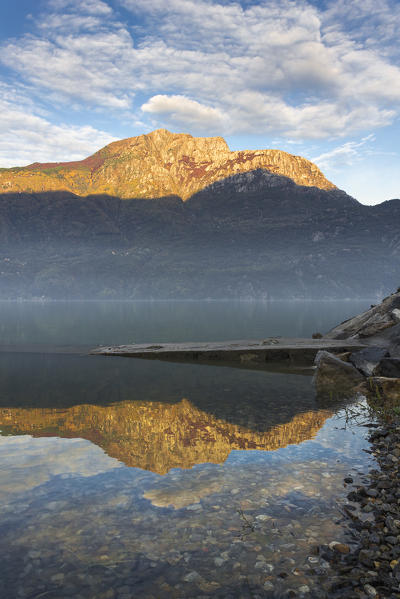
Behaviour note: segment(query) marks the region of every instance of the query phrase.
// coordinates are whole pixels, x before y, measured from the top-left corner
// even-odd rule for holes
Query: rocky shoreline
[[[398,418],[394,423],[378,425],[370,435],[371,449],[379,468],[371,470],[366,477],[369,481],[363,485],[354,485],[347,497],[349,501],[344,507],[353,539],[349,545],[333,542],[326,546],[319,546],[319,555],[328,562],[336,573],[332,581],[329,597],[343,597],[347,599],[388,598],[392,599],[400,598],[400,421]],[[353,478],[345,478],[345,484],[352,486]]]
[[[324,340],[342,340],[346,338],[346,342],[362,342],[366,347],[358,351],[338,353],[329,351],[320,351],[315,358],[316,373],[314,378],[317,391],[320,395],[341,395],[345,397],[350,397],[360,393],[367,396],[373,394],[393,399],[400,397],[400,287],[399,290],[386,298],[378,306],[372,306],[369,310],[346,321],[337,326],[323,336]]]
[[[318,547],[320,557],[329,562],[334,573],[328,597],[352,599],[387,598],[400,599],[400,295],[399,289],[377,306],[371,306],[370,310],[343,323],[328,333],[326,337],[336,339],[344,338],[364,340],[370,347],[357,352],[335,355],[325,351],[318,354],[316,360],[315,382],[318,393],[347,397],[360,395],[366,397],[373,422],[368,423],[371,428],[369,439],[377,467],[365,474],[360,481],[354,481],[351,476],[344,479],[344,484],[350,491],[347,496],[348,502],[343,508],[349,531],[349,544],[334,542]]]

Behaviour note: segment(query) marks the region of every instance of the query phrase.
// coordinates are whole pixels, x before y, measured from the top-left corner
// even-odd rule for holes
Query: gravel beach
[[[351,476],[343,481],[352,489],[348,495],[348,503],[343,507],[348,519],[350,532],[352,538],[348,545],[334,542],[319,548],[320,556],[329,562],[336,574],[333,579],[329,596],[349,599],[378,598],[400,598],[400,420],[394,423],[373,427],[370,436],[371,450],[380,468],[371,470],[366,476],[364,485],[354,485]]]

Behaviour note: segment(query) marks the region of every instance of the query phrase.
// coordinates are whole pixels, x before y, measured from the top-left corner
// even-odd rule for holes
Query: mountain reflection
[[[182,400],[173,404],[149,401],[124,401],[106,406],[90,405],[77,405],[67,408],[0,408],[0,426],[3,433],[14,434],[29,434],[35,437],[56,436],[70,438],[84,438],[98,445],[110,456],[116,458],[127,465],[144,469],[163,475],[173,468],[190,468],[199,463],[223,463],[232,450],[275,450],[291,444],[297,444],[313,437],[333,413],[328,410],[312,410],[298,413],[287,422],[275,425],[265,423],[265,431],[257,430],[223,420],[212,414],[201,410],[184,397]]]

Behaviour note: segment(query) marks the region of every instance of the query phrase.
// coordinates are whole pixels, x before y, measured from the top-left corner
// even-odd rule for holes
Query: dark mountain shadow
[[[67,192],[0,194],[0,297],[94,298],[157,299],[180,298],[338,298],[382,295],[397,285],[400,244],[397,224],[400,216],[400,200],[394,200],[375,206],[364,206],[340,190],[324,190],[296,185],[292,180],[260,169],[234,175],[211,185],[184,202],[176,196],[152,199],[121,199],[104,195],[79,197]]]

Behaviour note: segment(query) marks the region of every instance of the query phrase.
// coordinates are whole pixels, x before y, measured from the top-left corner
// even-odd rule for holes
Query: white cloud
[[[97,16],[89,15],[67,14],[52,14],[38,24],[39,28],[46,34],[46,30],[51,31],[56,29],[60,32],[63,30],[70,33],[72,31],[76,32],[86,30],[96,30],[102,26],[102,20]]]
[[[375,136],[372,134],[364,137],[359,141],[353,141],[347,142],[317,156],[311,159],[322,169],[328,169],[332,170],[340,168],[344,166],[351,166],[367,153],[370,146],[371,142],[375,141]]]
[[[3,503],[9,502],[15,494],[28,493],[33,489],[48,482],[53,476],[65,475],[80,477],[89,477],[111,471],[122,466],[117,460],[106,455],[102,449],[83,439],[36,438],[26,435],[13,437],[9,436],[4,437],[0,436],[0,455],[2,467],[0,471],[0,496]]]
[[[352,39],[358,41],[366,48],[373,49],[383,56],[399,56],[400,52],[398,41],[398,32],[400,28],[400,3],[396,0],[381,0],[377,2],[373,0],[335,0],[335,2],[330,2],[327,9],[324,13],[324,22],[326,29],[336,31],[340,28]]]
[[[178,125],[188,125],[201,128],[215,127],[220,128],[224,126],[225,117],[223,113],[218,109],[203,105],[184,96],[176,95],[169,96],[165,95],[156,95],[149,99],[141,108],[144,112],[156,115],[167,116],[170,120]]]
[[[30,83],[36,90],[45,94],[52,92],[56,99],[66,101],[74,100],[84,104],[105,106],[113,108],[125,109],[130,107],[130,99],[126,87],[115,85],[122,73],[117,63],[131,47],[131,39],[127,32],[118,30],[92,34],[87,33],[76,35],[56,35],[54,39],[42,39],[29,36],[16,46],[16,42],[11,42],[3,47],[3,63],[16,71]]]
[[[49,0],[48,5],[50,8],[58,11],[62,11],[70,9],[74,10],[78,10],[85,13],[96,15],[110,15],[112,11],[111,7],[105,2],[101,0]]]
[[[0,167],[21,166],[35,161],[48,162],[78,160],[93,153],[116,138],[103,131],[99,131],[90,126],[73,126],[65,124],[54,125],[42,116],[35,114],[31,101],[9,87],[0,85]]]
[[[143,110],[156,126],[184,126],[199,133],[262,133],[306,139],[344,137],[355,132],[390,124],[400,110],[400,68],[391,58],[393,36],[400,19],[400,10],[395,3],[385,0],[379,10],[369,14],[371,0],[356,0],[348,6],[343,0],[328,3],[324,11],[303,0],[271,0],[267,3],[218,2],[214,0],[120,0],[120,4],[140,18],[141,25],[132,29],[118,20],[110,5],[101,0],[50,0],[51,10],[35,33],[6,43],[2,49],[2,61],[38,93],[49,95],[60,105],[67,103],[110,109],[120,113],[135,109],[134,100],[140,94]],[[374,33],[373,23],[384,29],[388,27],[383,47]]]

